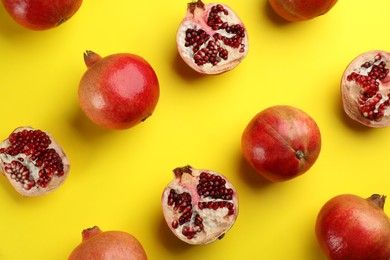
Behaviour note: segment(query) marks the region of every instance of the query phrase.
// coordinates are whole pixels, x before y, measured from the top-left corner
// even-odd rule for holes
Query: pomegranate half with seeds
[[[230,70],[237,66],[246,56],[248,51],[248,34],[244,25],[238,16],[232,9],[225,5],[218,3],[212,3],[206,4],[200,0],[189,3],[187,9],[187,13],[180,25],[177,32],[176,40],[178,51],[183,60],[193,69],[202,74],[219,74]]]
[[[9,137],[0,144],[0,169],[18,193],[25,196],[36,196],[45,194],[54,190],[62,184],[67,177],[70,165],[67,157],[62,149],[49,133],[29,127],[19,127],[13,131]]]
[[[185,166],[174,169],[174,180],[169,183],[165,189],[162,196],[162,206],[165,219],[170,229],[178,238],[187,243],[195,245],[207,244],[223,237],[226,232],[232,227],[235,222],[238,215],[238,198],[236,190],[230,182],[222,175],[214,171],[195,169],[190,166]]]
[[[344,111],[350,118],[368,127],[384,127],[390,125],[390,84],[389,67],[390,57],[389,53],[379,50],[372,50],[364,53],[355,58],[347,67],[342,77],[341,84],[341,92]]]

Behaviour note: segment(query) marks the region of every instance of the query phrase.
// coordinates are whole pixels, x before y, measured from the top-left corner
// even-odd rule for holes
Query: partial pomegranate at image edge
[[[12,18],[20,25],[31,30],[47,30],[58,26],[72,17],[78,10],[82,4],[82,0],[22,0],[24,1],[16,0],[2,0],[3,5]]]
[[[290,1],[282,0],[267,0],[272,8],[279,16],[288,21],[293,22],[303,21],[315,18],[328,12],[337,2],[337,0],[288,0]]]
[[[139,56],[134,54],[124,53],[113,54],[102,58],[101,56],[91,51],[87,51],[84,55],[84,62],[88,68],[82,77],[79,84],[78,95],[80,107],[90,120],[102,127],[112,129],[125,129],[130,128],[146,120],[154,111],[159,99],[160,90],[157,75],[151,66],[146,60]]]
[[[320,131],[315,121],[305,112],[297,108],[289,106],[273,106],[265,109],[254,116],[247,125],[242,135],[241,142],[243,155],[245,159],[257,172],[261,176],[270,181],[277,182],[289,180],[303,174],[309,170],[316,161],[319,155],[321,148],[321,136]]]
[[[109,259],[122,260],[147,260],[147,255],[139,240],[129,233],[121,231],[102,231],[99,227],[96,226],[86,229],[82,231],[82,242],[76,247],[73,250],[67,260],[105,260]]]
[[[190,166],[185,166],[174,169],[174,180],[169,183],[164,190],[162,196],[162,204],[163,214],[167,224],[172,232],[181,240],[189,244],[196,245],[208,244],[218,239],[221,239],[224,235],[234,224],[238,215],[238,198],[236,190],[226,177],[216,172],[208,170],[195,169]]]
[[[315,226],[315,232],[317,240],[324,253],[329,259],[336,260],[366,260],[370,259],[375,260],[390,260],[390,220],[383,210],[386,197],[382,195],[374,194],[367,199],[351,194],[342,194],[332,198],[325,203],[318,214]]]
[[[0,170],[7,178],[10,183],[19,194],[26,196],[39,196],[50,192],[56,189],[64,182],[67,177],[70,166],[69,160],[62,149],[49,133],[34,129],[31,127],[19,127],[12,132],[9,137],[0,144]]]
[[[374,50],[363,53],[352,60],[345,70],[341,80],[341,92],[343,107],[346,114],[355,121],[365,126],[376,128],[385,127],[390,125],[390,79],[389,70],[390,54],[380,50]]]
[[[219,74],[230,70],[236,67],[246,56],[248,52],[248,34],[243,23],[235,12],[229,7],[220,3],[214,3],[204,4],[201,0],[197,0],[188,4],[187,9],[187,13],[180,25],[177,32],[176,41],[178,51],[181,57],[188,66],[199,73],[204,74]]]

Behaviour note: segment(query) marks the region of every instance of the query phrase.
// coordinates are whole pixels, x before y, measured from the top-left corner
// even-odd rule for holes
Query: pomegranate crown
[[[204,4],[201,0],[199,0],[195,2],[196,1],[194,1],[190,3],[188,3],[188,9],[192,14],[196,8],[201,8],[203,9],[205,5]]]
[[[375,194],[371,195],[368,199],[368,201],[369,201],[375,205],[376,206],[382,209],[382,210],[384,209],[384,205],[386,200],[386,196],[384,195]]]

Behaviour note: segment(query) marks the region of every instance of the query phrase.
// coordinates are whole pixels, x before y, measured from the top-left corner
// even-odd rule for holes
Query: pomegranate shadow
[[[273,184],[269,181],[259,175],[247,162],[244,157],[240,155],[240,160],[238,168],[238,171],[240,176],[245,183],[246,185],[255,190],[256,190],[267,187],[268,186]]]
[[[158,231],[158,238],[163,246],[167,249],[172,252],[179,253],[187,251],[194,247],[194,246],[187,244],[183,242],[174,235],[168,227],[164,217],[159,218],[160,221]]]
[[[175,71],[176,71],[177,75],[184,79],[184,80],[189,81],[191,82],[199,79],[205,77],[205,75],[200,74],[191,69],[182,59],[179,54],[179,53],[176,52],[176,54],[172,61],[172,66]]]
[[[280,17],[272,8],[268,1],[261,1],[261,8],[266,18],[267,17],[274,25],[279,26],[285,26],[290,24],[292,23]]]

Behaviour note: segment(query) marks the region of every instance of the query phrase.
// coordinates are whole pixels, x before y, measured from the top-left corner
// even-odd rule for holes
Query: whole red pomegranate
[[[12,18],[18,23],[26,28],[33,30],[45,30],[53,28],[63,23],[74,15],[78,10],[82,4],[82,0],[2,0],[3,5]]]
[[[81,108],[88,117],[96,124],[106,128],[115,129],[126,129],[134,126],[147,119],[153,113],[159,98],[159,83],[155,72],[148,62],[138,55],[123,53],[109,55],[103,58],[97,54],[91,51],[87,51],[84,55],[84,60],[88,69],[84,74],[80,82],[78,92],[79,101]]]
[[[12,132],[9,137],[0,144],[0,169],[18,193],[25,196],[36,196],[45,194],[54,190],[62,184],[67,177],[70,165],[67,157],[62,149],[49,133],[44,132],[40,130],[36,130],[30,127],[19,127]]]
[[[147,256],[145,251],[140,242],[132,235],[126,232],[120,231],[108,231],[102,232],[99,227],[96,226],[82,231],[82,241],[71,253],[68,260],[140,260],[147,260]]]
[[[174,180],[169,183],[164,190],[162,196],[162,208],[165,219],[170,229],[178,238],[187,243],[196,245],[207,244],[223,237],[226,232],[233,226],[238,215],[238,199],[236,190],[230,182],[222,175],[213,171],[207,170],[194,169],[190,166],[185,166],[174,169]]]
[[[193,69],[202,74],[219,74],[230,70],[237,66],[247,54],[248,50],[248,34],[244,25],[240,19],[230,7],[219,3],[204,4],[201,0],[197,0],[188,4],[187,13],[180,25],[177,32],[176,40],[178,51],[183,60]]]
[[[242,147],[243,155],[247,162],[262,176],[271,181],[286,181],[302,174],[309,170],[318,158],[321,148],[321,138],[320,131],[316,123],[308,114],[301,110],[290,106],[272,106],[260,112],[253,117],[246,127],[242,135]]]
[[[389,69],[390,55],[386,52],[378,50],[372,50],[364,53],[355,58],[347,67],[342,77],[341,84],[341,92],[344,111],[350,118],[368,127],[384,127],[390,125],[390,80]]]
[[[336,4],[337,0],[268,0],[268,1],[273,9],[279,16],[288,21],[293,22],[308,20],[324,14],[326,13]]]
[[[319,212],[315,226],[315,231],[318,242],[326,256],[330,259],[335,260],[390,260],[390,220],[383,211],[385,200],[385,196],[375,194],[366,199],[352,194],[343,194],[334,197],[325,203]]]

